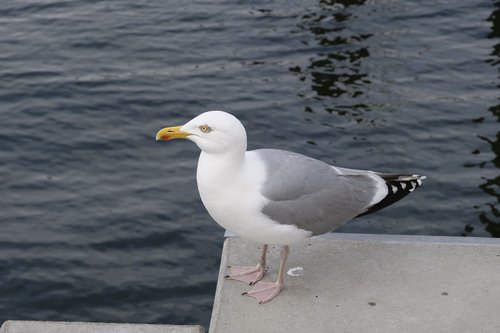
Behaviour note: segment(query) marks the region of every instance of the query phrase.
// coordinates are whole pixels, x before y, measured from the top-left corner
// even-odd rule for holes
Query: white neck
[[[205,183],[210,183],[223,185],[227,180],[232,178],[236,174],[240,172],[243,166],[245,157],[245,151],[233,152],[235,151],[218,154],[207,153],[202,151],[199,158],[197,172],[198,182],[202,178]]]

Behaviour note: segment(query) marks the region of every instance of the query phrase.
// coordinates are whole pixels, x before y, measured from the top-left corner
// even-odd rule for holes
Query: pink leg
[[[261,254],[259,262],[256,266],[228,266],[230,274],[225,276],[225,278],[230,279],[246,282],[252,285],[256,283],[263,278],[265,271],[267,250],[268,246],[267,244],[263,244],[261,250]]]
[[[275,283],[263,282],[260,281],[255,284],[255,286],[249,291],[242,294],[245,295],[256,298],[259,302],[259,304],[265,303],[271,300],[278,295],[284,286],[284,274],[286,263],[289,253],[289,247],[285,245],[281,251],[281,257],[280,264],[277,281]]]

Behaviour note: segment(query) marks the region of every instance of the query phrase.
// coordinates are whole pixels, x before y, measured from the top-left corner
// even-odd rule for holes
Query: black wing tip
[[[370,207],[363,213],[358,215],[357,217],[369,214],[375,212],[384,208],[400,200],[412,192],[422,184],[422,180],[426,179],[426,176],[414,175],[383,174],[379,174],[384,180],[388,189],[388,193],[382,200]]]

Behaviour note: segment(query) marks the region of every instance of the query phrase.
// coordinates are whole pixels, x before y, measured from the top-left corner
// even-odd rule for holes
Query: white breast
[[[269,201],[260,194],[260,188],[266,178],[265,166],[253,152],[246,152],[243,159],[238,160],[220,155],[207,154],[202,152],[198,163],[197,174],[198,189],[203,203],[211,216],[219,225],[242,237],[264,244],[289,244],[308,238],[311,232],[299,229],[292,225],[286,225],[273,221],[261,212],[262,207]]]

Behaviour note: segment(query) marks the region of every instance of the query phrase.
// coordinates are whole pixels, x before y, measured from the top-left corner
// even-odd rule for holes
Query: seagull
[[[236,117],[223,111],[210,111],[203,113],[181,126],[162,128],[156,135],[156,140],[186,139],[195,143],[201,150],[198,162],[196,179],[200,197],[210,216],[221,226],[239,236],[262,244],[257,266],[229,266],[229,274],[225,278],[249,283],[253,288],[243,294],[254,298],[260,303],[266,303],[278,295],[283,288],[286,263],[290,251],[289,246],[306,240],[311,237],[330,232],[351,219],[377,211],[388,206],[404,197],[420,186],[424,176],[385,173],[336,167],[307,156],[288,151],[275,149],[262,149],[247,151],[247,137],[245,128]],[[266,255],[269,244],[282,245],[277,281],[273,282],[262,282],[266,269]]]

